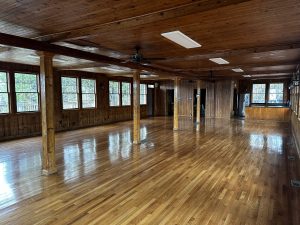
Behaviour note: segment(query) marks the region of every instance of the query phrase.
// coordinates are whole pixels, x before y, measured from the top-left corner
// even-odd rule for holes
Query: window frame
[[[40,79],[40,75],[39,73],[31,72],[14,71],[13,73],[14,87],[15,105],[15,112],[16,114],[25,113],[34,113],[41,112],[41,98],[40,93],[41,95]],[[17,94],[19,93],[37,93],[38,99],[38,110],[36,111],[18,111],[18,105]],[[22,74],[35,75],[36,77],[37,92],[17,92],[16,87],[16,79],[15,75],[18,74]]]
[[[77,76],[73,76],[61,75],[60,78],[61,94],[61,106],[62,110],[75,110],[79,110],[80,108],[80,91],[79,82],[80,78]],[[65,78],[71,78],[76,79],[76,88],[77,92],[76,90],[77,98],[77,108],[67,108],[65,109],[64,106],[63,96],[64,92],[63,93],[62,79]],[[69,93],[64,93],[67,94],[75,94],[72,92],[67,92]]]
[[[1,113],[0,111],[0,115],[6,115],[11,113],[11,95],[10,80],[10,73],[7,71],[0,70],[0,73],[5,73],[6,75],[6,84],[7,88],[6,90],[8,91],[4,92],[1,92],[0,90],[0,93],[6,93],[8,98],[8,112],[4,113]]]
[[[268,104],[273,105],[280,105],[284,104],[284,82],[270,82],[268,85]],[[270,102],[270,95],[273,94],[281,94],[281,93],[271,93],[270,91],[272,83],[273,84],[282,84],[282,97],[282,102],[278,102],[274,103],[275,102]]]
[[[121,97],[122,95],[121,102],[121,106],[128,107],[132,105],[132,91],[131,89],[132,87],[130,82],[121,82]],[[123,89],[123,84],[125,84],[129,85],[129,95],[128,92],[126,95],[130,96],[129,97],[129,104],[125,105],[124,106],[123,99],[123,94],[124,96]]]
[[[81,103],[81,109],[96,109],[97,107],[97,80],[94,78],[92,78],[80,77],[80,87]],[[94,82],[94,93],[83,93],[82,90],[82,80],[93,80]],[[93,107],[84,107],[83,104],[83,98],[82,98],[84,94],[94,94],[95,98],[95,106]]]
[[[250,104],[253,105],[257,104],[259,105],[266,104],[267,102],[267,83],[252,83],[251,97],[251,101]],[[255,93],[253,92],[254,88],[253,89],[254,85],[261,85],[261,84],[265,85],[264,92],[265,93]],[[254,96],[256,94],[260,94],[260,95],[264,94],[264,102],[253,102]]]
[[[140,105],[147,105],[147,99],[148,89],[147,91],[148,87],[147,84],[143,84],[145,83],[141,84],[140,84]],[[141,101],[142,97],[141,99],[142,96],[146,96],[145,97],[146,102],[145,103],[141,103]],[[145,87],[145,93],[142,93],[141,90],[141,86],[144,85]]]
[[[120,86],[121,82],[116,80],[109,80],[108,85],[108,95],[109,107],[120,107],[121,105],[121,88]],[[110,90],[110,83],[113,82],[118,83],[118,93],[111,93]],[[111,94],[118,95],[118,105],[111,105],[111,103],[110,98]]]

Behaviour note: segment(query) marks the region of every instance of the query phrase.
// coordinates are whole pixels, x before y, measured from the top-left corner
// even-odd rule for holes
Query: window
[[[283,83],[270,83],[269,94],[269,103],[283,103],[283,87],[284,89]]]
[[[265,98],[266,84],[253,84],[252,95],[252,103],[265,103]]]
[[[0,72],[0,114],[3,113],[9,113],[9,96],[8,81],[8,77],[6,72]]]
[[[251,94],[247,93],[245,95],[245,106],[250,106],[250,95]]]
[[[122,106],[130,106],[131,104],[131,87],[130,83],[122,82]]]
[[[109,81],[109,102],[110,106],[119,106],[120,104],[120,82],[113,81]]]
[[[96,81],[92,79],[81,79],[81,83],[82,101],[82,108],[95,108],[96,106]]]
[[[33,74],[14,73],[15,81],[15,90],[16,94],[17,112],[25,112],[38,111],[39,109],[39,88],[38,75],[34,74]]]
[[[62,93],[62,97],[63,109],[77,109],[78,107],[78,79],[76,78],[66,77],[62,77],[61,80]]]
[[[143,105],[147,104],[147,85],[145,84],[140,84],[140,104]]]

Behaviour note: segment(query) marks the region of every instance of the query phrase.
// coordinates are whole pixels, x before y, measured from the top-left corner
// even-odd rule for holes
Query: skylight
[[[218,64],[228,64],[230,63],[222,58],[210,58],[212,59],[208,59],[211,61]]]
[[[201,47],[201,44],[198,43],[186,35],[179,31],[174,31],[170,32],[162,33],[161,35],[166,38],[180,45],[185,48],[189,49]]]

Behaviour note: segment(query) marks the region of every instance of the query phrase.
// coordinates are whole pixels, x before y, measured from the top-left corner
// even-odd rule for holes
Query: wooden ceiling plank
[[[37,51],[41,51],[61,55],[93,61],[97,62],[110,64],[133,69],[145,70],[150,72],[157,73],[160,75],[177,76],[189,78],[197,79],[197,75],[186,73],[176,73],[171,70],[162,69],[147,65],[143,65],[114,58],[80,50],[66,47],[52,44],[27,38],[21,37],[16,36],[8,34],[0,33],[0,44],[15,47],[29,49]]]
[[[60,32],[41,36],[37,37],[38,40],[53,42],[65,40],[73,40],[85,38],[98,35],[102,32],[106,32],[113,31],[117,30],[121,28],[123,29],[129,27],[139,26],[151,23],[184,16],[196,13],[209,11],[224,7],[251,1],[249,0],[226,0],[228,1],[220,0],[209,0],[205,1],[197,1],[179,6],[158,11],[137,16],[119,20],[88,27]]]
[[[186,71],[195,72],[210,71],[229,70],[236,68],[241,68],[245,69],[263,67],[282,66],[295,66],[299,64],[299,61],[294,61],[290,62],[267,62],[251,64],[244,64],[232,65],[218,66],[202,68],[189,68],[179,69],[175,69],[173,70],[177,72]]]

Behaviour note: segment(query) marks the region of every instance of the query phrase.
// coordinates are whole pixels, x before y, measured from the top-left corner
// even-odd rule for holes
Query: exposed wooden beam
[[[96,62],[92,62],[90,63],[79,64],[75,64],[64,66],[60,66],[56,67],[56,69],[61,70],[70,70],[81,69],[92,68],[96,67],[107,66],[108,64]]]
[[[133,75],[133,143],[136,144],[140,144],[140,71],[138,70],[136,70]]]
[[[205,0],[207,1],[199,0],[188,3],[170,8],[162,9],[158,11],[153,12],[128,18],[124,18],[92,26],[76,29],[44,35],[37,38],[40,40],[54,42],[54,41],[69,40],[79,39],[101,34],[101,33],[113,31],[121,29],[125,29],[131,27],[139,26],[164,20],[176,18],[188,15],[217,9],[223,7],[224,7],[250,1],[248,0]]]
[[[179,57],[167,58],[169,59],[164,60],[164,62],[174,61],[191,60],[199,60],[219,57],[224,58],[238,55],[242,55],[254,53],[260,53],[265,52],[276,51],[294,49],[299,49],[300,47],[300,42],[296,42],[298,43],[281,44],[266,46],[261,46],[246,48],[237,49],[225,50],[219,50],[215,52],[200,54],[191,55],[187,56]]]
[[[53,55],[45,52],[40,53],[40,70],[41,92],[41,105],[42,127],[42,171],[43,175],[49,175],[57,172],[56,164],[55,151],[55,129],[54,106],[54,93],[53,70],[52,62],[53,58]]]
[[[183,71],[196,72],[214,71],[225,70],[230,70],[236,68],[241,68],[245,69],[263,67],[284,66],[295,66],[296,68],[296,65],[300,64],[300,62],[298,61],[293,61],[291,62],[264,62],[252,64],[246,64],[228,65],[223,65],[211,67],[202,68],[196,67],[198,68],[192,68],[178,69],[174,69],[174,71],[179,72]]]
[[[158,68],[148,65],[143,65],[106,56],[89,52],[57,45],[22,37],[15,36],[10,34],[0,33],[0,44],[16,47],[51,53],[61,55],[93,61],[97,62],[110,64],[133,69],[144,70],[162,75],[175,76],[180,76],[192,79],[197,79],[197,76],[193,74],[183,73],[174,73],[171,69],[169,70]]]

